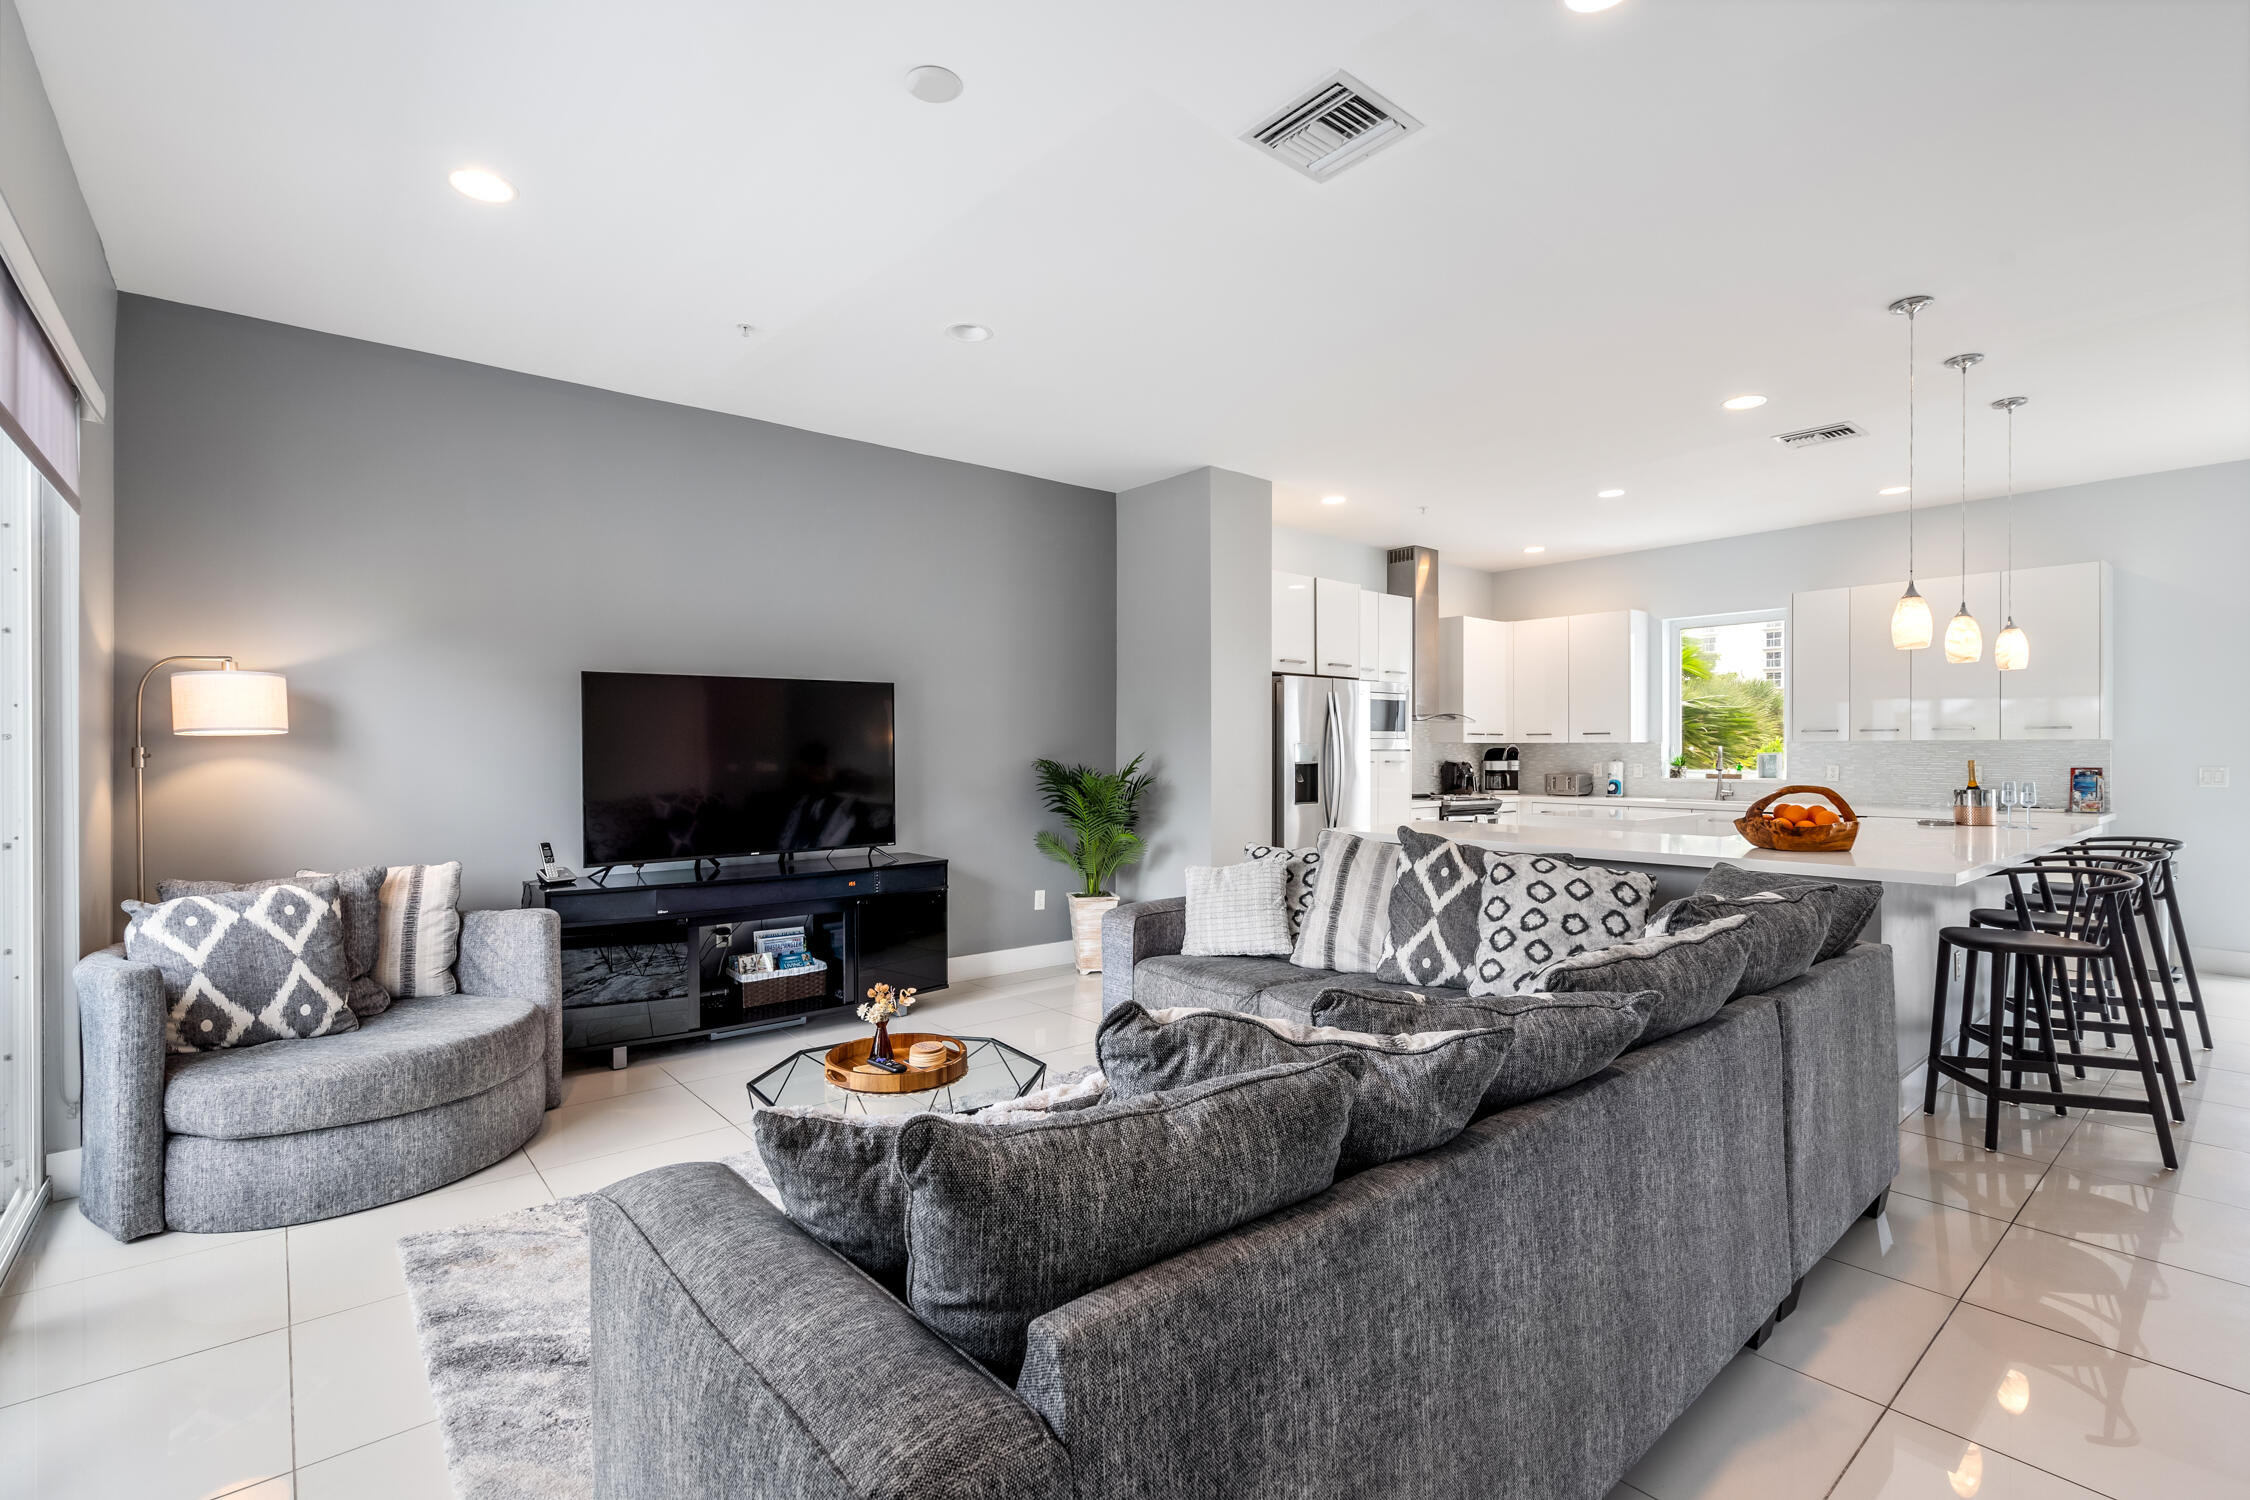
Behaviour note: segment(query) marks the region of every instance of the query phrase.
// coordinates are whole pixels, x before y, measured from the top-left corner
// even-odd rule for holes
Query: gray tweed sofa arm
[[[547,1013],[545,1106],[551,1110],[561,1103],[563,1015],[559,948],[561,923],[557,912],[544,907],[464,912],[456,977],[463,993],[478,996],[523,999],[539,1004]]]
[[[81,958],[73,973],[79,1005],[83,1070],[80,1212],[121,1242],[164,1231],[164,1175],[165,1001],[161,973],[155,966],[127,961],[119,947]]]
[[[1103,1009],[1105,1014],[1133,997],[1133,967],[1150,956],[1179,954],[1185,944],[1185,897],[1176,897],[1119,905],[1105,915],[1102,932]]]
[[[594,1473],[596,1500],[877,1500],[1066,1500],[1073,1492],[1068,1453],[1018,1394],[918,1321],[904,1305],[848,1263],[806,1235],[727,1167],[706,1162],[655,1169],[590,1195]]]

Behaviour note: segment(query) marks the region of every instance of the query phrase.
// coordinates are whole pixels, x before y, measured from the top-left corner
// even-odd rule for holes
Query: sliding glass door
[[[41,534],[49,492],[42,476],[11,442],[0,436],[0,1276],[19,1249],[45,1196],[40,1123],[40,1013],[45,954],[43,907],[53,910],[42,863],[43,824],[50,830],[55,822],[41,806],[43,743],[48,739],[41,701],[42,569]]]

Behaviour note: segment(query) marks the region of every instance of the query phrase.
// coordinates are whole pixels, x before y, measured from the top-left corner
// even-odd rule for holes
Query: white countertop
[[[1853,848],[1845,853],[1793,854],[1756,849],[1731,826],[1747,803],[1691,804],[1644,799],[1517,799],[1518,807],[1490,822],[1430,821],[1410,824],[1419,832],[1482,845],[1531,852],[1557,852],[1588,860],[1701,867],[1728,861],[1800,873],[1915,885],[1957,887],[1996,873],[2031,855],[2046,853],[2108,826],[2111,817],[2034,810],[2028,828],[1921,827],[1915,818],[1936,815],[1905,810],[1898,815],[1861,810],[1861,830]]]

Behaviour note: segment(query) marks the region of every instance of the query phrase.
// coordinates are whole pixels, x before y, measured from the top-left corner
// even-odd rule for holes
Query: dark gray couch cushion
[[[1363,1066],[1338,1169],[1351,1171],[1431,1149],[1456,1136],[1474,1116],[1513,1043],[1513,1029],[1505,1026],[1414,1034],[1375,1035],[1223,1010],[1186,1008],[1149,1011],[1132,1002],[1106,1016],[1095,1041],[1100,1067],[1116,1097],[1133,1097],[1344,1052],[1358,1055]]]
[[[1736,933],[1747,954],[1745,969],[1736,987],[1736,995],[1762,994],[1805,973],[1813,965],[1824,944],[1831,916],[1829,899],[1835,888],[1824,883],[1730,897],[1702,894],[1685,897],[1664,909],[1665,930],[1683,930],[1742,913],[1752,919]]]
[[[1444,986],[1465,985],[1468,967],[1475,962],[1479,915],[1488,851],[1443,837],[1400,827],[1398,868],[1389,898],[1390,947],[1376,970],[1378,978],[1395,983]]]
[[[349,1034],[321,1038],[311,1046],[277,1045],[168,1056],[163,1115],[168,1132],[233,1140],[286,1134],[402,1115],[484,1092],[533,1066],[544,1067],[548,1015],[536,1003],[508,998],[449,996],[399,1001]]]
[[[1882,904],[1882,886],[1875,882],[1824,879],[1762,870],[1747,866],[1723,863],[1713,867],[1698,887],[1698,894],[1737,897],[1768,891],[1785,891],[1799,888],[1831,886],[1834,893],[1814,897],[1827,915],[1826,935],[1815,962],[1832,959],[1852,947]]]
[[[1236,1076],[1039,1120],[982,1128],[944,1116],[918,1115],[901,1128],[898,1152],[908,1194],[908,1301],[920,1319],[1011,1381],[1023,1359],[1027,1327],[1043,1313],[1227,1230],[1319,1193],[1332,1182],[1356,1091],[1356,1059],[1339,1056]]]
[[[1541,987],[1551,993],[1634,993],[1653,990],[1657,996],[1643,1032],[1633,1045],[1642,1045],[1710,1019],[1735,995],[1749,959],[1740,931],[1751,919],[1739,913],[1697,927],[1643,937],[1639,941],[1572,956],[1549,967],[1540,977]]]
[[[1383,996],[1361,988],[1337,988],[1315,1005],[1315,1023],[1354,1032],[1418,1031],[1511,1027],[1515,1035],[1507,1057],[1486,1092],[1483,1109],[1498,1109],[1548,1094],[1598,1073],[1636,1041],[1658,999],[1654,993],[1545,995],[1473,998],[1443,991],[1425,998]]]
[[[325,1037],[354,1029],[358,1021],[348,1002],[351,974],[345,945],[338,884],[330,877],[271,883],[254,889],[183,896],[158,904],[124,901],[126,954],[130,961],[153,965],[162,973],[166,1005],[166,1051],[180,1053]]]
[[[348,1007],[361,1018],[379,1013],[388,1007],[392,997],[373,977],[379,927],[379,894],[387,867],[378,865],[336,871],[332,877],[338,885],[345,949],[351,973]],[[315,877],[322,872],[300,871],[294,876],[242,883],[205,880],[168,880],[157,883],[160,902],[184,895],[204,895],[253,890]]]
[[[1151,1008],[1202,1006],[1247,1010],[1261,993],[1278,987],[1336,981],[1331,972],[1301,968],[1283,958],[1225,957],[1194,957],[1167,953],[1142,960],[1133,972],[1132,998]]]

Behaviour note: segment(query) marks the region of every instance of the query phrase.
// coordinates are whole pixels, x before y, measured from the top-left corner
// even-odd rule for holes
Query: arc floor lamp
[[[287,734],[288,726],[286,678],[280,673],[240,670],[232,656],[179,655],[158,659],[144,674],[137,689],[133,757],[136,799],[136,897],[148,900],[145,872],[145,768],[149,753],[144,741],[144,689],[157,670],[170,664],[188,662],[216,664],[216,669],[177,671],[171,677],[173,734],[204,737]]]

